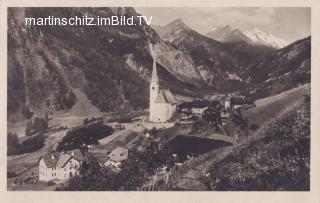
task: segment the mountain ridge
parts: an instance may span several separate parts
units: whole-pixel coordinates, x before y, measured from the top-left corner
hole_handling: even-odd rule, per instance
[[[242,30],[235,28],[234,28],[229,25],[225,25],[227,26],[220,26],[212,29],[212,30],[205,34],[207,36],[213,39],[217,40],[221,42],[245,42],[250,44],[267,46],[278,49],[285,47],[288,43],[284,41],[284,40],[264,31],[256,27],[255,27],[251,30]]]
[[[162,27],[157,32],[151,27],[146,24],[139,26],[115,26],[106,28],[102,26],[88,27],[61,26],[54,29],[44,26],[26,27],[23,22],[24,17],[41,17],[49,15],[62,16],[82,15],[88,13],[101,16],[122,15],[138,15],[133,8],[9,8],[8,14],[8,117],[20,112],[25,108],[29,108],[33,111],[45,112],[68,111],[74,104],[74,97],[77,97],[73,90],[79,91],[89,99],[91,103],[101,111],[109,112],[139,109],[144,109],[148,107],[149,82],[153,58],[150,49],[150,43],[156,56],[161,88],[168,88],[175,94],[200,97],[204,95],[239,91],[247,86],[246,82],[250,76],[249,71],[257,72],[255,67],[259,60],[265,64],[274,58],[263,59],[265,54],[269,56],[275,53],[273,49],[257,46],[248,45],[241,42],[223,43],[204,36],[190,28],[180,19]],[[264,78],[257,78],[250,81],[257,83]],[[308,58],[308,52],[303,56],[297,57]],[[310,65],[306,62],[304,70]],[[307,44],[296,49],[303,49]]]

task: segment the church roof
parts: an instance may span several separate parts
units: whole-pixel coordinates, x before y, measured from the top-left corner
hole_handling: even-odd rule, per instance
[[[170,91],[171,90],[160,90],[158,95],[155,101],[155,103],[167,103],[174,104],[176,103],[175,99],[173,95]]]
[[[157,70],[156,65],[156,60],[154,57],[153,63],[153,67],[151,81],[158,82]]]

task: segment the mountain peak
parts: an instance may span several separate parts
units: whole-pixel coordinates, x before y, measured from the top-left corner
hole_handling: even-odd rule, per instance
[[[255,27],[250,31],[244,31],[244,33],[247,37],[251,39],[251,40],[254,44],[258,44],[267,46],[279,49],[280,48],[282,48],[288,44],[287,42],[280,38],[275,37],[275,36],[256,27]]]
[[[252,32],[263,33],[269,34],[267,32],[263,31],[259,28],[258,27],[254,27],[252,30]]]
[[[184,28],[189,30],[190,28],[186,25],[182,19],[179,18],[175,20],[168,24],[169,25],[171,25],[177,27]]]
[[[242,31],[236,28],[234,28],[229,25],[224,25],[226,26],[221,26],[213,28],[210,32],[206,34],[206,36],[219,41],[222,42],[246,42],[251,44],[262,45],[278,49],[282,48],[288,44],[287,42],[286,42],[282,39],[278,38],[273,35],[269,33],[264,31],[257,27],[255,27],[251,30],[247,31]]]
[[[205,35],[208,37],[217,40],[221,42],[248,42],[251,40],[245,36],[239,29],[234,28],[229,25],[224,25],[226,26],[220,26],[213,28],[210,32]]]

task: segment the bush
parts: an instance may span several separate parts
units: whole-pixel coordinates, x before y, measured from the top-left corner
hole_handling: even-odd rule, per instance
[[[8,133],[8,141],[7,154],[10,155],[14,155],[32,152],[44,146],[44,144],[45,140],[43,135],[41,134],[35,135],[31,137],[29,137],[25,139],[20,143],[18,138],[16,134],[14,133]]]
[[[108,136],[113,132],[112,128],[110,126],[104,125],[102,121],[100,121],[102,120],[87,124],[86,126],[75,128],[67,132],[66,135],[59,144],[57,148],[58,151],[65,150],[70,150],[79,148],[83,147],[83,144],[89,145],[92,144],[98,144],[98,140]]]
[[[46,118],[39,117],[35,117],[32,121],[31,119],[26,122],[26,126],[25,133],[27,136],[30,136],[37,133],[41,133],[48,129],[48,119]]]
[[[16,133],[13,133],[9,132],[7,136],[7,151],[8,155],[15,154],[18,152],[21,146],[20,145],[18,137]]]
[[[33,112],[30,110],[28,106],[23,106],[22,111],[23,116],[28,119],[29,119],[33,116]]]
[[[39,149],[44,146],[45,139],[43,135],[42,134],[38,134],[31,137],[22,141],[21,146],[21,153],[27,153],[35,151],[38,149]]]
[[[47,186],[50,186],[55,185],[55,182],[51,181],[49,181],[48,183],[47,181]]]
[[[67,108],[70,109],[76,102],[76,96],[72,91],[68,91],[66,94],[62,95],[61,100],[62,105]]]
[[[257,124],[253,123],[252,125],[251,123],[250,129],[254,131],[258,129],[259,127]]]
[[[17,175],[15,171],[8,171],[7,174],[7,178],[12,178],[17,177]]]

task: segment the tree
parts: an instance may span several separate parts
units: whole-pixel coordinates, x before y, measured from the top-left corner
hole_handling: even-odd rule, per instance
[[[88,157],[90,158],[84,163],[83,164],[80,171],[80,175],[75,177],[71,178],[67,186],[63,188],[62,189],[62,190],[73,191],[97,191],[114,190],[118,190],[116,182],[118,182],[113,172],[105,168],[100,166],[97,160],[92,157]]]
[[[32,120],[28,120],[26,121],[26,125],[25,132],[26,136],[30,136],[34,133],[33,128]]]
[[[207,122],[213,123],[217,123],[219,121],[220,115],[220,110],[219,108],[211,107],[206,110],[205,110],[203,115],[202,118]]]
[[[13,133],[9,132],[7,136],[7,151],[8,155],[14,154],[18,152],[21,146],[20,145],[18,137],[16,133]]]
[[[35,117],[33,123],[33,129],[35,133],[42,132],[48,128],[48,122],[45,118]]]
[[[33,112],[30,110],[28,106],[23,106],[22,111],[23,116],[28,119],[29,119],[33,116]]]

